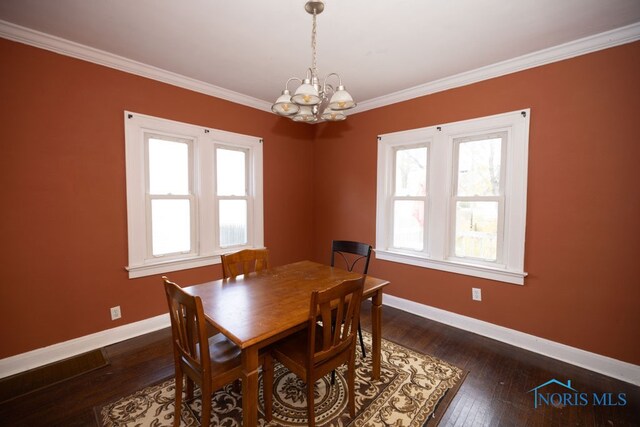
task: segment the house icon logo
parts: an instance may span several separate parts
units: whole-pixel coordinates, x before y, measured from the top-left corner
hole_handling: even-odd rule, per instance
[[[528,391],[528,393],[534,392],[534,409],[543,404],[557,406],[575,405],[573,397],[577,403],[580,401],[581,394],[571,386],[571,380],[567,380],[566,384],[554,378]],[[567,390],[562,393],[544,393],[540,390],[552,384],[556,384]]]
[[[611,392],[595,393],[580,392],[573,387],[570,379],[564,383],[554,378],[528,391],[534,394],[534,409],[544,405],[559,408],[567,406],[585,406],[589,405],[598,406],[627,406],[627,397],[625,393],[615,393]]]

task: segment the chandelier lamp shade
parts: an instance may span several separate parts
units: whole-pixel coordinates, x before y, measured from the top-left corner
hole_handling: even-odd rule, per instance
[[[316,18],[324,9],[324,2],[311,0],[305,4],[305,10],[313,16],[312,35],[312,65],[308,69],[304,80],[293,76],[286,81],[285,88],[272,106],[272,111],[276,114],[287,117],[299,122],[313,123],[321,120],[330,121],[338,121],[346,119],[345,110],[350,109],[356,106],[352,96],[346,90],[339,75],[335,73],[328,74],[322,81],[319,77],[316,62],[316,39],[317,27]],[[294,81],[299,83],[292,96],[289,88],[289,84]],[[334,86],[329,83],[330,79],[338,84]]]

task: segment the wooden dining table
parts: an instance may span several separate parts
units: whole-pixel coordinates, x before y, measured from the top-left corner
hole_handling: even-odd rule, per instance
[[[186,293],[201,297],[205,316],[212,325],[240,347],[243,373],[242,380],[242,394],[243,426],[257,426],[258,416],[258,386],[259,350],[280,339],[306,327],[309,314],[311,294],[313,290],[325,289],[346,280],[360,278],[361,274],[309,261],[302,261],[227,279],[223,279],[183,288]],[[371,299],[372,333],[372,380],[380,379],[381,347],[381,310],[383,290],[390,282],[367,275],[364,285],[363,298]]]

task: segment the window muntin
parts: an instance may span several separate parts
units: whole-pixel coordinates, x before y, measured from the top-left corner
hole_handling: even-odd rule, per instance
[[[385,260],[517,284],[524,284],[524,244],[526,217],[528,138],[530,109],[383,135],[378,138],[378,170],[376,236],[376,257]],[[428,163],[424,212],[409,204],[416,193],[400,182],[402,177],[397,168],[399,160],[397,154],[406,148],[422,145],[428,148]],[[410,235],[399,238],[402,226],[414,220],[414,228]],[[423,219],[420,228],[415,223],[421,215]]]
[[[230,248],[263,248],[262,142],[259,138],[191,125],[125,111],[125,128],[129,262],[127,269],[131,278],[220,263],[220,255]]]

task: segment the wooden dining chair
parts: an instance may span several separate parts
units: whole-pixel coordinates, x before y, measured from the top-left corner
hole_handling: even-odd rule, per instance
[[[252,271],[260,271],[269,268],[269,264],[268,249],[247,249],[241,251],[229,254],[221,255],[221,258],[223,270],[223,278],[233,278],[241,274],[246,274]]]
[[[361,242],[338,240],[332,241],[331,261],[330,265],[334,268],[335,262],[336,254],[340,255],[346,269],[351,272],[358,263],[363,264],[361,272],[365,275],[367,274],[372,250],[372,246]],[[363,358],[366,358],[366,352],[360,324],[358,324],[358,331],[361,349]]]
[[[185,378],[187,383],[186,392],[187,401],[193,397],[193,388],[195,383],[200,389],[202,402],[201,419],[201,426],[208,426],[210,421],[212,408],[211,397],[213,393],[227,384],[239,379],[242,375],[241,360],[241,349],[220,333],[209,337],[207,331],[201,298],[188,295],[176,284],[163,277],[171,322],[175,368],[175,403],[174,426],[180,426],[183,387]]]
[[[351,418],[355,417],[355,354],[356,338],[364,280],[364,276],[358,279],[344,281],[337,285],[323,290],[312,291],[307,328],[275,343],[272,347],[270,353],[265,354],[264,374],[265,384],[273,385],[273,365],[271,357],[279,361],[293,373],[306,382],[307,394],[308,426],[315,427],[314,386],[315,382],[347,362],[348,405]],[[265,406],[272,401],[272,387],[264,386]],[[336,321],[335,325],[344,325],[341,327],[331,327],[333,315]],[[265,414],[267,421],[271,421],[271,412]],[[322,320],[321,326],[317,320]]]

